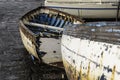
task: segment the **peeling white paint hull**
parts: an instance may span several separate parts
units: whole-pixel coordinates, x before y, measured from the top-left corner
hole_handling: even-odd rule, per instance
[[[66,72],[68,76],[69,80],[119,80],[120,78],[120,47],[119,41],[118,39],[118,43],[114,44],[113,42],[111,43],[110,43],[106,41],[102,41],[98,40],[98,41],[85,38],[77,37],[65,34],[64,33],[62,37],[61,48],[62,54],[64,66],[65,66]],[[120,26],[120,25],[118,26],[119,28]],[[73,32],[72,34],[74,34]],[[83,27],[84,29],[84,26]],[[117,42],[117,39],[116,40]]]

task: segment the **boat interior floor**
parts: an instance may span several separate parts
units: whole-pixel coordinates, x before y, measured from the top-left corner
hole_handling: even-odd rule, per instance
[[[37,49],[36,50],[38,54],[39,57],[43,59],[41,60],[44,60],[44,62],[49,64],[50,63],[54,63],[63,61],[62,60],[61,51],[60,45],[61,33],[63,32],[58,30],[45,28],[38,26],[40,27],[36,26],[33,26],[25,24],[26,27],[35,34],[37,46],[36,47]],[[64,26],[65,25],[72,24],[72,21],[66,19],[65,17],[57,15],[56,17],[56,15],[52,15],[44,13],[40,13],[39,15],[33,16],[35,17],[31,20],[28,21],[31,22],[41,24],[48,25],[56,27],[63,28]]]

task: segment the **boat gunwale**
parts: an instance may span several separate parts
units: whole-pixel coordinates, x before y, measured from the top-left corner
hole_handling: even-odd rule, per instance
[[[38,10],[45,9],[50,11],[57,12],[61,14],[64,14],[66,17],[66,15],[71,17],[72,18],[77,19],[75,20],[82,22],[80,23],[84,23],[84,21],[77,17],[77,16],[69,14],[65,12],[64,12],[54,9],[44,6],[41,6],[28,12],[23,16],[19,19],[22,20],[24,20],[22,19],[28,16]]]
[[[28,12],[23,16],[20,18],[20,24],[23,28],[24,26],[24,30],[25,29],[33,36],[35,36],[35,34],[25,26],[23,20],[24,18],[29,16],[33,13],[37,11],[42,9],[46,9],[50,11],[57,12],[65,15],[66,17],[66,15],[71,17],[75,19],[77,20],[75,21],[81,21],[79,22],[84,23],[84,21],[79,18],[78,17],[64,12],[53,9],[43,6],[41,6]]]

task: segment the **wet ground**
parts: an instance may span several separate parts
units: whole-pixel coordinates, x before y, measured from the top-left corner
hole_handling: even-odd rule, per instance
[[[18,28],[19,18],[27,12],[43,4],[43,1],[41,0],[0,0],[0,80],[65,80],[65,73],[63,69],[59,69],[55,67],[52,67],[48,65],[44,64],[38,64],[34,65],[31,60],[31,59],[23,45],[21,41],[21,40]]]

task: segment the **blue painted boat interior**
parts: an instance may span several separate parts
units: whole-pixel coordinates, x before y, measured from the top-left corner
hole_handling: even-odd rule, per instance
[[[30,22],[42,24],[48,25],[56,27],[63,28],[65,24],[66,25],[71,24],[73,23],[69,21],[71,20],[67,19],[65,21],[65,17],[58,15],[52,15],[44,13],[40,13],[39,15],[35,15],[33,19],[28,22]],[[44,29],[40,27],[36,27],[28,25],[26,25],[33,33],[37,34],[41,32],[45,32],[45,29]],[[49,29],[47,29],[47,32],[53,32],[54,34],[54,32],[58,33],[58,31]]]

